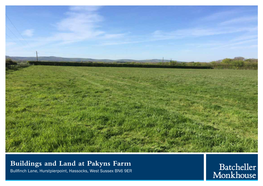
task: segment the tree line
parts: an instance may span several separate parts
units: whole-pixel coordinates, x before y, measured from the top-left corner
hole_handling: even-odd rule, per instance
[[[112,62],[94,62],[90,61],[84,62],[68,62],[48,61],[28,61],[27,64],[32,65],[44,65],[67,66],[85,66],[108,67],[134,67],[157,68],[185,68],[208,69],[252,69],[257,70],[258,68],[258,59],[246,59],[242,57],[236,57],[232,59],[230,58],[226,58],[222,60],[215,61],[209,62],[181,62],[170,60],[172,61],[166,62]],[[6,67],[8,68],[12,68],[12,67],[20,64],[10,59],[6,59]]]

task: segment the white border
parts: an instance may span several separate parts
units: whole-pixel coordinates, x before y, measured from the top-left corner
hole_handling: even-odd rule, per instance
[[[77,0],[71,1],[67,0],[56,2],[50,0],[40,1],[25,0],[21,1],[17,0],[3,0],[1,6],[1,25],[5,28],[5,5],[190,5],[236,5],[258,5],[259,27],[258,26],[259,52],[261,48],[262,39],[260,34],[262,33],[262,13],[263,9],[261,8],[262,0],[242,0],[234,1],[228,0],[214,1],[202,0],[194,1],[196,0],[173,1],[165,0],[159,1],[153,0],[149,1],[135,0],[131,1],[131,0],[122,1],[114,0],[109,1],[101,0],[91,1]],[[2,137],[1,149],[2,153],[1,170],[1,181],[6,185],[19,185],[17,184],[35,185],[58,184],[58,181],[38,182],[40,181],[29,181],[19,182],[5,181],[5,69],[4,65],[5,53],[5,42],[2,42],[2,62],[0,78],[1,86],[1,112],[2,128],[3,126],[1,138]],[[260,114],[262,110],[261,107],[262,103],[261,94],[262,77],[261,73],[258,73],[258,83],[259,87],[258,92],[258,103],[259,107],[258,116],[258,133],[259,131],[258,138],[258,166],[259,164],[258,175],[259,181],[254,181],[250,182],[246,181],[241,181],[233,183],[233,181],[216,181],[212,182],[208,181],[189,182],[190,183],[196,185],[222,185],[220,184],[229,185],[233,185],[237,183],[239,185],[247,185],[249,184],[262,185],[263,182],[261,161],[262,155],[261,156],[262,146],[261,140],[262,128],[260,124],[262,120]],[[138,184],[143,185],[147,184],[156,185],[164,184],[169,185],[175,185],[188,184],[188,182],[176,181],[177,182],[171,181],[137,181],[133,182],[123,181],[104,181],[100,183],[114,185],[131,185]],[[96,181],[71,181],[69,182],[65,181],[61,181],[65,184],[70,184],[75,183],[81,185],[96,185],[100,182]],[[77,153],[29,153],[32,154],[79,154]],[[262,54],[258,52],[259,66],[259,72],[261,69],[261,64]],[[1,31],[2,41],[5,41],[5,31],[2,27]],[[210,153],[168,153],[171,154],[212,154]],[[103,154],[125,154],[123,153],[100,153]],[[23,154],[21,153],[7,153],[10,154]],[[239,153],[242,154],[255,154],[253,153]],[[156,154],[168,154],[166,153],[153,153]],[[223,154],[235,154],[233,153],[220,153]],[[84,154],[95,154],[93,153],[81,153]],[[127,154],[138,154],[136,153],[124,153]],[[140,154],[149,154],[147,153],[137,153]]]

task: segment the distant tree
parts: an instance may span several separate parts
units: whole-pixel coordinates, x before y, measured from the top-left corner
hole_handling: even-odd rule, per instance
[[[171,66],[176,66],[178,64],[177,61],[173,61],[171,60],[169,64]]]
[[[243,67],[244,65],[244,61],[242,60],[235,60],[234,62],[233,60],[233,65],[237,67]]]
[[[16,65],[18,64],[11,59],[9,58],[6,59],[6,64],[7,66],[12,65]]]
[[[258,61],[258,59],[250,58],[245,60],[247,62],[253,63],[257,63]]]
[[[187,66],[195,66],[195,63],[193,62],[189,62],[188,61]]]
[[[243,57],[235,57],[234,60],[240,60],[244,61],[246,59]]]
[[[219,64],[219,63],[215,61],[211,61],[213,62],[210,62],[210,65],[215,66]]]
[[[232,60],[233,59],[228,58],[224,58],[226,59],[223,59],[221,63],[226,64],[231,64]]]

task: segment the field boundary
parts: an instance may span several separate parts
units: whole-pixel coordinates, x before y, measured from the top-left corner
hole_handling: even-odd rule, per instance
[[[104,67],[131,67],[150,68],[176,68],[195,69],[213,69],[213,67],[211,66],[172,66],[164,65],[146,64],[136,64],[118,63],[101,63],[95,62],[97,63],[91,62],[56,62],[50,61],[46,62],[34,61],[29,61],[27,62],[31,65],[43,65],[62,66],[85,66]]]

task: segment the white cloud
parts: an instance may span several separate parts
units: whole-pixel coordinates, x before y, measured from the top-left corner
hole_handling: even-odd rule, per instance
[[[34,29],[28,29],[26,30],[21,34],[28,37],[32,37],[34,32]]]
[[[239,23],[241,23],[245,24],[249,22],[254,22],[258,20],[258,17],[256,16],[252,16],[248,17],[241,17],[228,20],[221,23],[218,25],[231,25]]]
[[[6,46],[15,46],[17,44],[14,42],[6,42]]]
[[[99,45],[103,46],[118,45],[129,44],[133,44],[138,43],[149,42],[147,40],[139,41],[132,41],[126,40],[128,41],[124,41],[110,42],[104,42],[101,44]]]
[[[94,12],[98,10],[99,10],[100,7],[98,6],[71,6],[69,9],[72,11],[85,11],[92,12],[93,11]]]
[[[232,10],[217,12],[207,16],[201,18],[199,21],[212,21],[224,18],[228,18],[230,16],[236,15],[241,13],[245,10],[241,9],[232,9]]]
[[[170,32],[166,32],[161,30],[157,30],[147,36],[143,37],[135,36],[126,37],[125,39],[117,40],[109,42],[103,42],[101,45],[105,46],[110,45],[119,45],[128,44],[141,43],[157,41],[166,40],[173,40],[190,38],[194,38],[219,35],[237,33],[241,33],[243,32],[247,34],[241,37],[235,39],[235,41],[240,41],[250,39],[254,39],[257,37],[249,35],[253,32],[257,31],[257,27],[226,27],[204,28],[200,27],[198,28],[179,29]],[[210,46],[215,45],[217,44],[208,43],[210,44],[199,44],[195,46],[197,47],[201,47],[209,45]]]
[[[197,28],[181,29],[170,32],[166,32],[158,30],[152,33],[152,37],[157,40],[175,39],[179,39],[191,37],[195,37],[210,36],[217,35],[234,33],[248,31],[253,31],[257,29],[257,27],[242,27],[238,28],[230,27],[219,27],[217,28]]]
[[[258,40],[256,39],[248,39],[250,40],[237,41],[239,42],[235,41],[231,41],[219,44],[215,47],[209,49],[216,50],[214,49],[224,48],[231,49],[238,48],[242,48],[247,47],[248,49],[248,46],[252,46],[251,42],[252,43],[253,43],[253,46],[258,46],[254,44],[255,42],[256,44]]]
[[[86,32],[95,31],[95,28],[98,27],[98,23],[102,21],[103,21],[103,17],[98,14],[97,11],[99,9],[94,9],[87,7],[72,7],[69,12],[66,13],[67,17],[60,21],[57,25],[58,30],[65,31],[70,31],[80,33]]]
[[[214,50],[221,48],[233,49],[236,48],[253,48],[250,46],[257,47],[257,38],[251,37],[252,38],[247,37],[243,37],[243,41],[241,36],[236,38],[228,41],[212,41],[201,43],[190,43],[186,45],[189,46],[197,48],[204,48]]]
[[[31,47],[46,45],[52,43],[56,45],[61,45],[90,40],[108,40],[117,39],[121,38],[127,34],[125,33],[109,33],[105,31],[101,28],[100,23],[104,21],[104,18],[100,15],[98,11],[101,8],[97,6],[74,6],[69,8],[69,11],[65,13],[65,17],[54,25],[57,29],[57,32],[50,37],[38,38],[35,39],[35,43],[30,44]]]
[[[246,34],[235,38],[230,41],[239,41],[251,39],[255,39],[259,37],[258,36],[257,34],[249,35],[252,33],[246,33]]]
[[[231,47],[228,49],[243,49],[256,48],[259,46],[257,45],[250,45],[246,46],[237,46]]]
[[[56,26],[59,32],[58,33],[54,35],[54,39],[60,40],[63,43],[67,43],[76,42],[89,39],[92,39],[102,35],[106,33],[105,32],[97,28],[100,26],[98,25],[102,20],[103,22],[103,17],[98,14],[97,12],[98,8],[96,7],[89,7],[83,6],[85,7],[70,7],[70,12],[69,10],[66,14],[66,18],[65,18],[56,24]]]
[[[208,27],[197,27],[185,29],[179,29],[169,32],[158,30],[147,35],[131,35],[131,32],[125,33],[111,33],[102,27],[102,23],[106,19],[99,14],[100,7],[94,6],[74,6],[69,8],[68,12],[65,13],[65,17],[55,24],[57,31],[52,35],[50,37],[34,38],[35,42],[33,44],[32,40],[29,47],[33,47],[47,45],[61,45],[78,42],[85,41],[96,41],[99,46],[115,45],[119,45],[150,42],[162,40],[172,40],[188,38],[193,38],[217,35],[224,34],[228,34],[242,32],[247,33],[248,40],[249,39],[256,39],[250,35],[253,31],[257,31],[257,27],[246,27],[246,25],[239,27],[230,26],[225,22],[226,26]],[[235,11],[219,12],[203,18],[203,20],[213,20],[219,17],[225,17],[231,15],[235,15],[241,11],[237,10],[237,11],[233,10]],[[242,41],[243,38],[238,39],[235,41]],[[28,37],[31,33],[27,31]],[[221,46],[225,45],[222,42]],[[240,20],[233,20],[237,22]]]

